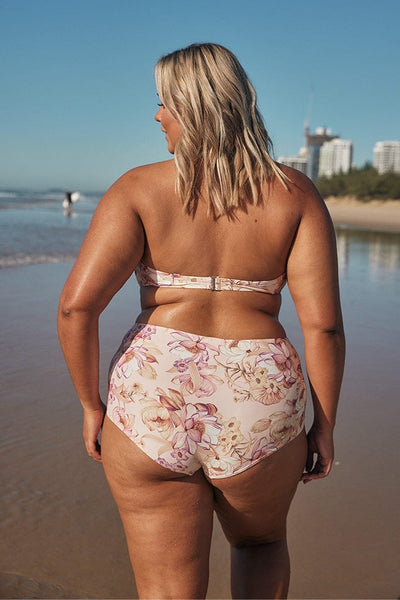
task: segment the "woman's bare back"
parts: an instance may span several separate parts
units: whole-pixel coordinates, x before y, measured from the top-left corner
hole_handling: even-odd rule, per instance
[[[205,206],[199,201],[195,215],[188,215],[183,212],[181,203],[175,192],[175,166],[173,160],[136,169],[126,176],[132,178],[131,190],[137,190],[130,199],[138,213],[145,231],[143,261],[148,265],[165,272],[196,276],[216,275],[230,278],[261,281],[273,279],[286,272],[287,258],[301,218],[301,204],[297,194],[289,193],[280,182],[265,184],[263,192],[263,199],[258,206],[248,205],[245,210],[237,210],[233,216],[224,216],[214,219],[206,213]],[[173,326],[183,330],[213,336],[246,338],[253,337],[279,337],[286,334],[277,320],[280,304],[280,295],[271,295],[254,292],[238,293],[234,291],[212,292],[207,290],[163,289],[149,287],[142,289],[142,304],[144,310],[138,320],[166,326]]]

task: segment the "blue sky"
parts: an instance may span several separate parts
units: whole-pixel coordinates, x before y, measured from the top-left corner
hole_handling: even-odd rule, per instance
[[[238,56],[256,88],[260,107],[277,154],[296,154],[303,143],[303,122],[308,115],[312,131],[318,126],[328,126],[335,134],[354,141],[354,161],[358,166],[371,159],[374,143],[379,140],[400,139],[400,45],[399,40],[400,0],[288,0],[279,3],[271,0],[149,0],[0,0],[0,49],[1,81],[0,108],[0,189],[19,188],[38,190],[56,187],[103,191],[122,173],[133,166],[168,158],[164,137],[153,119],[157,101],[153,75],[154,64],[161,55],[193,42],[212,41],[226,45]]]

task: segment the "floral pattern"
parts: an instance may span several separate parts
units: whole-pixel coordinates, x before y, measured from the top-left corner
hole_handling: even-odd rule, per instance
[[[107,416],[133,441],[156,462],[172,470],[192,474],[201,467],[210,478],[226,477],[241,472],[294,439],[303,429],[306,397],[305,384],[298,355],[288,340],[283,338],[267,340],[227,340],[212,338],[147,324],[136,324],[125,337],[111,367]]]

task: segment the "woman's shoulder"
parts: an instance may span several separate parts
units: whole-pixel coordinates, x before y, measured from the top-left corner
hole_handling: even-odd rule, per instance
[[[134,167],[126,172],[118,179],[116,183],[133,183],[137,184],[150,182],[156,183],[161,178],[175,175],[175,163],[173,159],[169,160],[146,164]]]
[[[142,165],[133,168],[127,171],[118,178],[111,186],[105,194],[108,197],[130,199],[136,203],[139,202],[141,197],[148,198],[155,195],[163,189],[174,184],[175,176],[175,165],[173,160],[169,160],[160,162]]]
[[[283,165],[278,165],[288,179],[287,184],[287,188],[283,193],[280,199],[282,205],[282,209],[291,214],[297,214],[299,221],[299,225],[310,227],[314,230],[318,227],[322,229],[326,225],[331,228],[333,227],[331,218],[325,202],[314,183],[303,173],[290,167]]]
[[[282,185],[280,186],[283,191],[284,188],[283,194],[291,205],[296,204],[303,209],[315,207],[324,207],[325,203],[318,190],[312,180],[303,173],[291,167],[277,163],[277,165],[285,176],[286,188]]]
[[[285,178],[288,188],[288,192],[294,194],[299,194],[310,193],[310,191],[315,192],[316,190],[315,186],[311,180],[305,174],[298,170],[283,164],[276,163],[281,172],[284,174]]]

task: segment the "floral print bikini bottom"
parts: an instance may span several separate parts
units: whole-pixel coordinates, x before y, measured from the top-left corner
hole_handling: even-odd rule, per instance
[[[111,366],[107,415],[138,447],[159,464],[173,471],[191,475],[201,468],[210,479],[228,477],[244,471],[294,439],[303,430],[306,395],[306,388],[297,352],[286,338],[268,339],[228,340],[194,334],[154,325],[137,323],[125,336]]]

